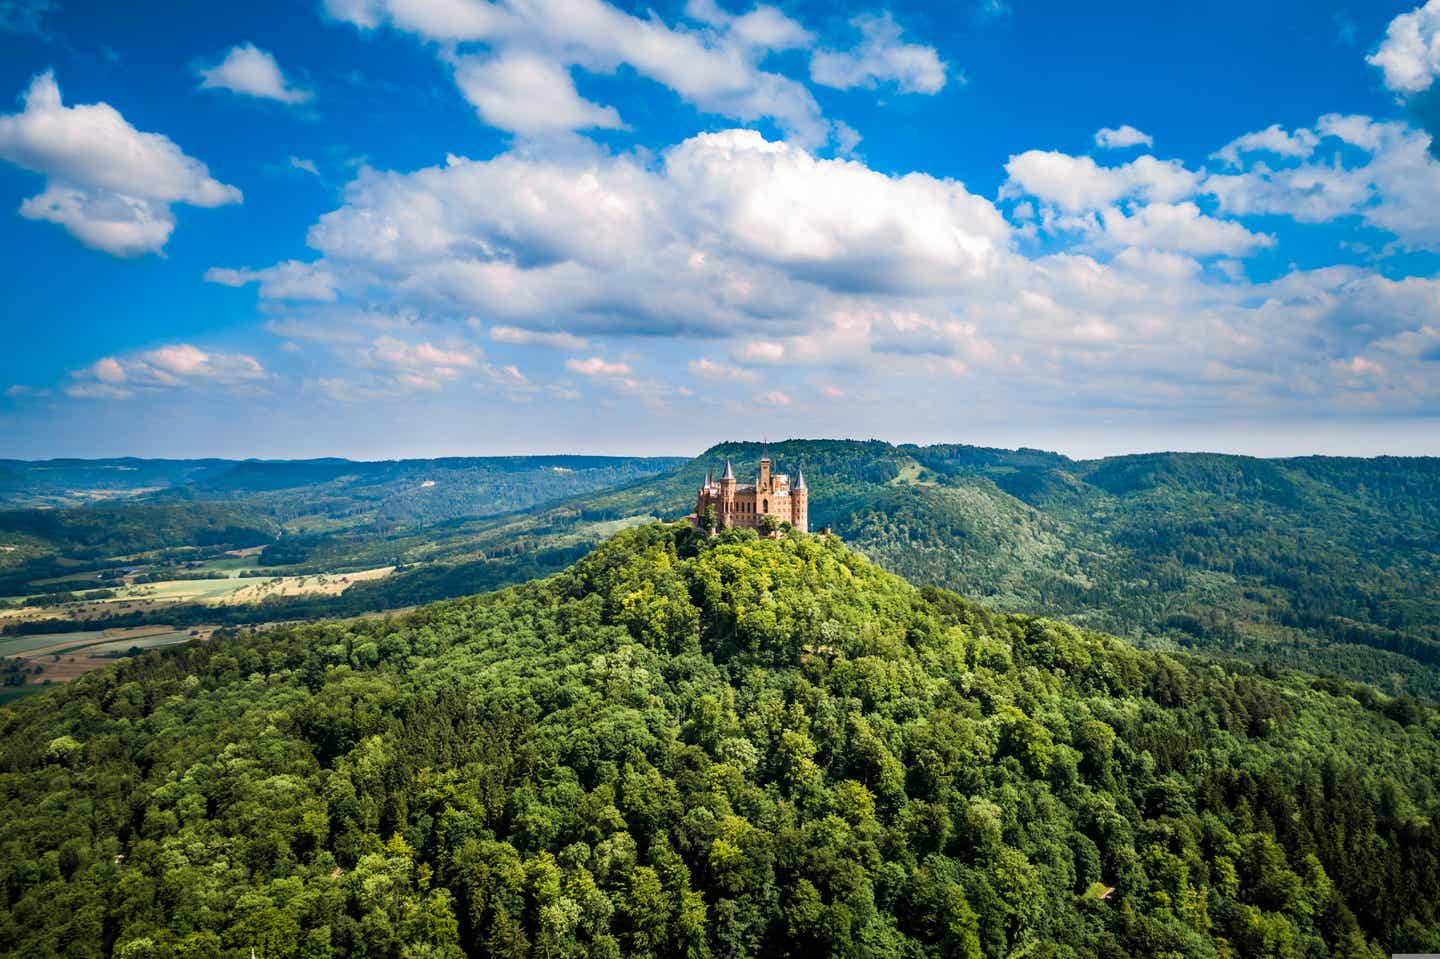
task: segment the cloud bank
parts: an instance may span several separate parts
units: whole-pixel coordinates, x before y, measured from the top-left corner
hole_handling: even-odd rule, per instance
[[[1406,265],[1440,249],[1440,168],[1430,135],[1405,120],[1330,113],[1305,123],[1229,131],[1185,161],[1155,150],[1156,138],[1130,124],[1101,128],[1068,149],[1020,149],[1004,164],[998,191],[849,155],[859,139],[819,106],[856,96],[936,95],[963,83],[963,75],[884,12],[856,16],[831,36],[771,5],[734,12],[710,0],[691,0],[682,14],[637,16],[599,0],[326,0],[328,15],[363,31],[391,30],[428,45],[480,122],[515,135],[496,152],[403,169],[358,168],[332,207],[308,225],[308,255],[271,264],[217,263],[204,279],[255,295],[278,353],[261,359],[187,344],[103,358],[66,380],[70,395],[112,399],[165,389],[247,389],[287,382],[318,402],[385,408],[395,400],[487,404],[486,412],[561,399],[616,424],[716,413],[720,423],[783,407],[805,424],[836,412],[829,400],[845,395],[844,413],[945,424],[976,414],[1180,416],[1417,417],[1440,415],[1440,276]],[[0,119],[0,157],[48,177],[45,191],[21,207],[25,215],[60,222],[87,243],[125,255],[161,250],[173,227],[173,204],[217,205],[241,198],[163,136],[138,133],[107,105],[65,108],[50,76],[38,78],[20,113]],[[593,78],[624,70],[720,120],[701,133],[630,149],[606,146],[638,119],[605,102]],[[1408,104],[1433,86],[1437,3],[1396,18],[1370,59],[1386,88]],[[303,97],[266,54],[216,86],[286,102]],[[1315,266],[1326,254],[1288,248],[1303,229],[1327,224],[1355,248],[1342,265]]]
[[[141,392],[194,388],[228,388],[234,390],[252,390],[269,376],[258,360],[246,354],[206,351],[188,343],[179,343],[129,355],[104,357],[85,368],[72,373],[65,392],[72,397],[107,399],[129,399]]]
[[[575,88],[573,70],[609,75],[624,66],[670,90],[700,111],[747,123],[770,121],[799,145],[816,146],[846,136],[845,129],[826,121],[812,93],[801,83],[762,65],[769,55],[781,50],[812,49],[811,77],[814,82],[839,88],[889,86],[906,93],[934,94],[944,88],[947,70],[933,47],[903,41],[901,29],[889,14],[866,15],[852,21],[859,40],[850,48],[816,48],[813,34],[778,8],[762,4],[739,16],[727,13],[711,0],[694,0],[687,9],[686,22],[666,23],[655,14],[642,18],[599,0],[327,0],[324,8],[331,18],[367,31],[387,26],[438,44],[441,56],[453,66],[458,87],[487,124],[524,136],[622,126],[623,120],[612,107],[587,100]],[[482,54],[458,53],[461,45],[484,45]]]

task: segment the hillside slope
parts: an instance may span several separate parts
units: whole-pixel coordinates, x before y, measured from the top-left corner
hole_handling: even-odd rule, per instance
[[[810,525],[831,527],[862,553],[918,583],[945,586],[1002,611],[1042,612],[1159,648],[1201,650],[1372,682],[1384,689],[1440,700],[1440,458],[1264,460],[1234,455],[1162,453],[1079,462],[1050,452],[955,446],[895,446],[875,441],[788,441],[767,446],[779,470],[804,466],[810,486]],[[535,525],[553,529],[573,517],[685,514],[707,469],[730,458],[745,477],[765,446],[734,443],[715,447],[684,467],[622,489],[593,494],[535,514]]]
[[[1440,949],[1440,720],[1434,710],[1331,681],[1261,677],[1246,665],[1221,666],[1142,650],[1053,621],[992,613],[939,589],[919,589],[883,572],[830,537],[766,541],[735,531],[709,543],[682,526],[651,524],[623,532],[559,576],[378,622],[320,623],[149,653],[0,714],[0,952],[37,959],[53,956],[615,956],[1324,957]]]

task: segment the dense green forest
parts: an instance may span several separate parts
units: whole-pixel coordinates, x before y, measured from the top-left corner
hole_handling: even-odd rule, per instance
[[[278,525],[251,510],[225,503],[170,505],[147,503],[75,509],[0,510],[0,537],[17,537],[34,542],[63,544],[62,554],[73,561],[98,560],[169,548],[176,545],[246,547],[270,543],[281,533]]]
[[[731,531],[710,542],[682,525],[649,524],[624,531],[560,575],[380,621],[322,622],[149,652],[0,713],[0,952],[13,956],[232,957],[758,956],[784,954],[907,957],[1367,957],[1440,948],[1440,719],[1433,708],[1351,684],[1143,650],[1054,620],[995,613],[940,589],[911,587],[830,538]]]

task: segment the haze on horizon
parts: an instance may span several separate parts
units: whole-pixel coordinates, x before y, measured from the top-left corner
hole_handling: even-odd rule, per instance
[[[1077,457],[1166,449],[1279,454],[1440,455],[1440,2],[1223,2],[1173,11],[1122,0],[1077,9],[1058,0],[822,4],[596,0],[335,0],[263,2],[217,14],[182,4],[10,0],[0,5],[0,229],[6,299],[0,367],[0,456],[392,457],[550,452],[693,454],[722,439],[843,436],[1052,449]]]

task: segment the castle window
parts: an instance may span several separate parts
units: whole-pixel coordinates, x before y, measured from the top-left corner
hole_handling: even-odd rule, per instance
[[[763,501],[763,511],[768,514],[769,508],[768,499]]]

